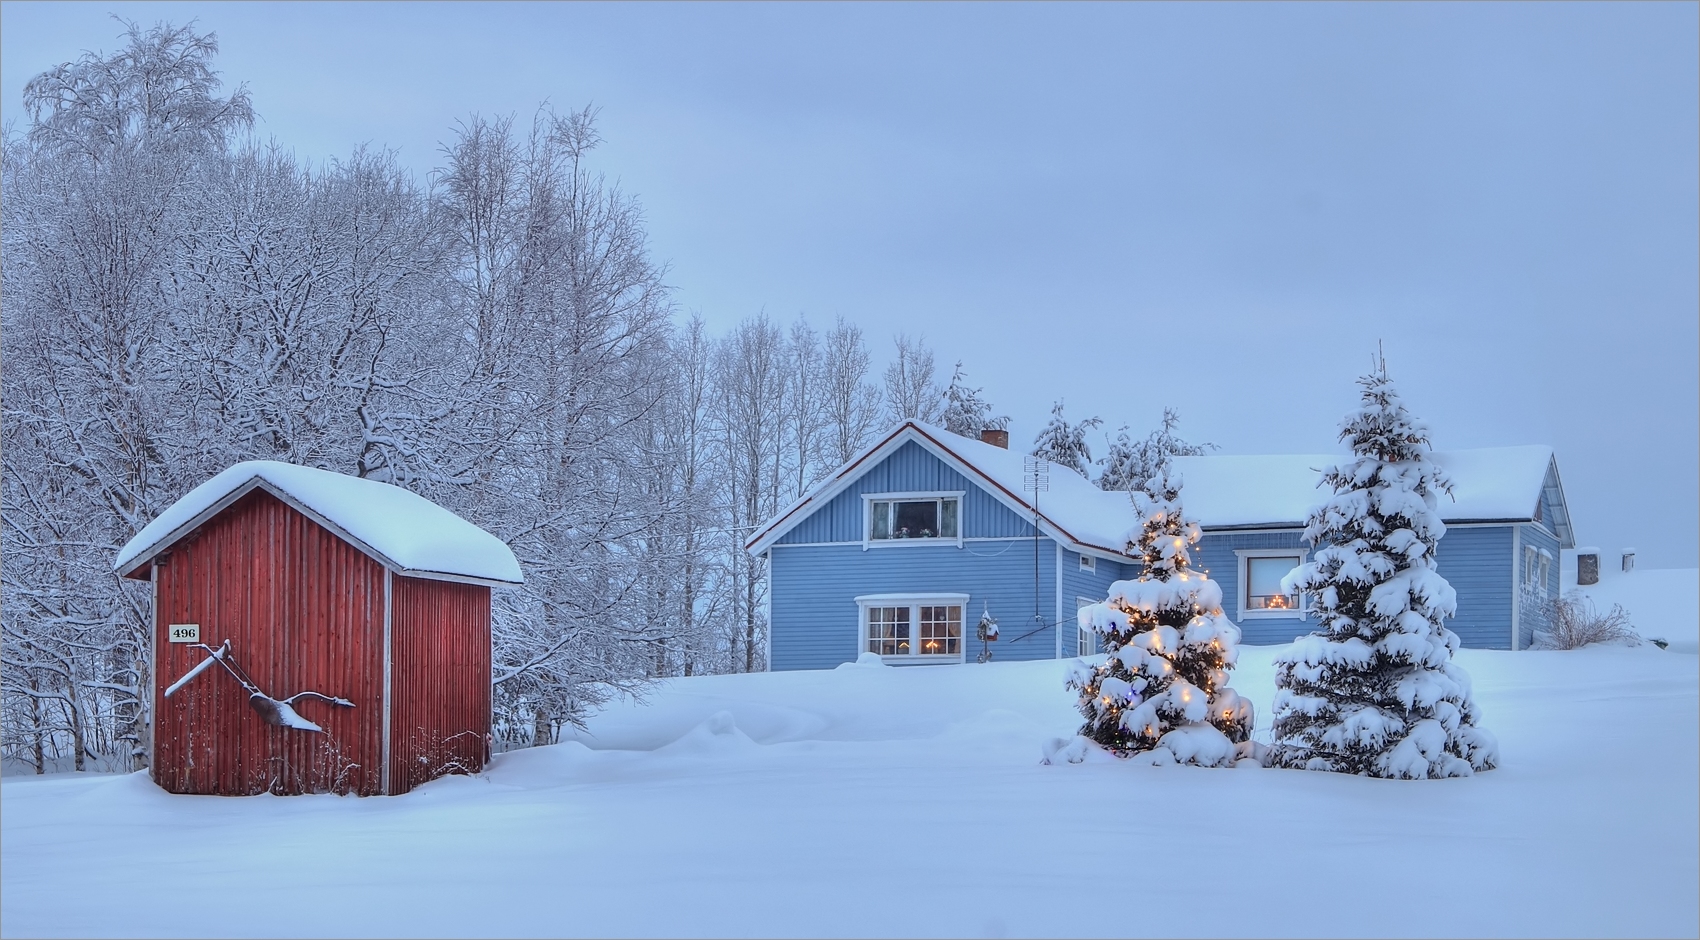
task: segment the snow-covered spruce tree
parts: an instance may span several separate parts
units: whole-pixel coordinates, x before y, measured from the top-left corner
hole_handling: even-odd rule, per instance
[[[1460,640],[1441,622],[1455,611],[1455,590],[1435,571],[1434,550],[1445,529],[1436,510],[1438,495],[1450,492],[1450,483],[1425,452],[1429,430],[1408,413],[1386,371],[1385,361],[1378,358],[1374,371],[1360,378],[1361,405],[1342,422],[1340,437],[1351,445],[1354,458],[1327,468],[1322,476],[1335,495],[1311,513],[1304,538],[1318,547],[1313,560],[1286,577],[1283,589],[1307,594],[1320,627],[1278,659],[1273,744],[1268,755],[1271,765],[1396,778],[1459,777],[1494,767],[1498,756],[1494,736],[1479,728],[1468,675],[1451,660]]]
[[[1087,431],[1101,424],[1101,419],[1097,417],[1088,418],[1077,424],[1070,424],[1064,416],[1064,404],[1060,400],[1053,404],[1050,420],[1036,437],[1031,454],[1057,465],[1069,468],[1090,479],[1091,452],[1085,436]]]
[[[1253,706],[1228,686],[1228,672],[1237,660],[1238,628],[1222,614],[1220,586],[1191,566],[1190,549],[1201,538],[1197,524],[1185,517],[1180,498],[1181,481],[1162,468],[1148,484],[1153,492],[1131,494],[1143,521],[1135,546],[1144,564],[1139,579],[1113,583],[1106,601],[1080,609],[1079,625],[1100,634],[1108,658],[1095,667],[1079,660],[1068,678],[1068,687],[1079,691],[1079,707],[1086,721],[1078,733],[1115,752],[1149,752],[1158,763],[1178,762],[1220,767],[1252,753]]]
[[[949,385],[944,394],[945,407],[941,420],[945,430],[955,434],[977,440],[981,431],[989,429],[1007,430],[1009,416],[992,416],[992,406],[981,397],[982,388],[968,388],[961,364],[958,360]]]
[[[1213,443],[1192,444],[1176,436],[1174,432],[1179,420],[1178,412],[1174,408],[1164,407],[1161,427],[1139,441],[1132,441],[1125,425],[1119,430],[1115,440],[1109,442],[1109,449],[1104,460],[1104,468],[1096,483],[1102,489],[1112,491],[1143,491],[1160,468],[1167,468],[1172,457],[1202,455],[1217,448]]]

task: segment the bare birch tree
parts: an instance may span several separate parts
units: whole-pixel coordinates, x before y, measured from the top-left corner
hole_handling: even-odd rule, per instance
[[[832,330],[827,333],[823,349],[825,418],[828,430],[826,461],[833,468],[848,462],[869,443],[881,418],[881,398],[879,389],[868,380],[871,359],[860,328],[838,317]]]
[[[905,334],[899,334],[893,339],[897,355],[884,372],[884,397],[892,423],[908,420],[936,423],[943,414],[942,392],[935,381],[934,353],[926,344],[923,336],[912,339]]]

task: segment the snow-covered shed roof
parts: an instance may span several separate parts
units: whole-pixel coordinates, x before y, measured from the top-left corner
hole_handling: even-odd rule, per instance
[[[516,557],[502,540],[423,497],[396,486],[323,470],[273,461],[251,461],[233,465],[190,491],[148,524],[119,551],[114,569],[130,576],[185,535],[257,487],[264,489],[400,574],[419,577],[511,584],[524,583]]]
[[[906,421],[882,440],[869,447],[757,530],[745,545],[752,554],[760,554],[802,520],[827,503],[884,458],[911,440],[970,478],[980,481],[988,492],[1015,512],[1031,518],[1033,494],[1023,489],[1024,455],[915,421]],[[1124,556],[1129,532],[1139,522],[1126,492],[1106,492],[1074,471],[1052,463],[1049,473],[1049,490],[1038,494],[1040,529],[1075,551]]]
[[[1312,507],[1321,503],[1329,494],[1320,488],[1320,469],[1347,458],[1342,455],[1216,455],[1174,458],[1173,468],[1183,477],[1182,499],[1187,511],[1206,529],[1237,527],[1288,527],[1302,525]],[[1452,499],[1441,496],[1438,509],[1443,520],[1450,523],[1533,521],[1544,490],[1553,509],[1554,519],[1545,520],[1566,543],[1573,541],[1551,447],[1533,445],[1432,452],[1432,458],[1453,481]]]

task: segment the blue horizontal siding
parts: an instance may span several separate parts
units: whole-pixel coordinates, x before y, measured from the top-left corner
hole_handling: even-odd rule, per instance
[[[1023,519],[975,482],[911,440],[867,470],[846,489],[807,516],[778,540],[778,544],[861,542],[864,536],[864,494],[940,491],[965,491],[959,521],[965,538],[1032,537],[1031,519]]]
[[[970,596],[964,614],[965,662],[974,663],[981,647],[972,634],[984,609],[999,621],[1001,638],[990,646],[997,661],[1051,659],[1055,654],[1054,608],[1056,551],[1053,542],[1041,539],[1039,555],[1039,610],[1047,625],[1029,637],[1017,639],[1035,628],[1034,559],[1030,542],[971,543],[963,549],[947,546],[919,546],[866,551],[859,544],[774,546],[770,558],[771,669],[778,670],[823,669],[854,661],[862,650],[860,614],[855,596],[889,593],[962,593]]]
[[[1436,548],[1437,571],[1450,582],[1458,597],[1457,615],[1447,624],[1468,648],[1510,649],[1511,593],[1511,526],[1452,527]],[[1194,556],[1195,566],[1203,568],[1222,589],[1224,612],[1240,626],[1244,643],[1260,645],[1286,643],[1315,629],[1315,621],[1308,618],[1240,618],[1240,575],[1236,550],[1290,548],[1304,551],[1307,562],[1312,555],[1303,542],[1301,529],[1286,529],[1251,532],[1206,532]]]
[[[1065,550],[1064,555],[1063,589],[1061,602],[1062,654],[1066,657],[1081,655],[1078,645],[1078,621],[1074,619],[1077,606],[1076,598],[1084,597],[1099,603],[1106,598],[1111,584],[1124,578],[1124,565],[1098,557],[1094,571],[1081,570],[1079,561],[1080,554]]]
[[[1206,532],[1193,553],[1194,566],[1203,569],[1222,590],[1224,614],[1240,627],[1243,643],[1257,645],[1286,643],[1315,629],[1315,621],[1298,617],[1240,618],[1240,575],[1238,550],[1259,549],[1291,549],[1309,560],[1309,552],[1302,539],[1302,528],[1242,532]]]
[[[1476,527],[1450,527],[1437,546],[1436,559],[1438,573],[1447,579],[1457,594],[1457,613],[1447,626],[1455,632],[1467,648],[1510,649],[1512,606],[1512,526],[1480,526]]]
[[[1548,563],[1546,582],[1529,588],[1523,586],[1529,574],[1524,568],[1527,560],[1524,552],[1518,552],[1516,557],[1518,586],[1517,590],[1519,646],[1524,649],[1532,645],[1534,630],[1545,630],[1549,619],[1549,605],[1559,594],[1559,566],[1560,552],[1558,539],[1541,525],[1519,526],[1522,545],[1546,550],[1551,557]]]

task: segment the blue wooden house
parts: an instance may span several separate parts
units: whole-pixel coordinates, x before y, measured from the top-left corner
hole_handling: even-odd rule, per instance
[[[1112,581],[1138,576],[1137,559],[1125,550],[1138,521],[1126,493],[1105,492],[1073,471],[1052,465],[1046,489],[1032,490],[1019,452],[908,421],[828,477],[752,535],[745,548],[769,563],[770,669],[831,668],[871,651],[892,665],[973,662],[981,650],[974,626],[987,614],[999,622],[999,639],[990,647],[999,661],[1059,658],[1091,653],[1091,637],[1075,625],[1076,609],[1103,600]],[[1459,593],[1459,613],[1451,625],[1469,647],[1516,648],[1530,643],[1538,602],[1557,594],[1559,549],[1573,544],[1556,466],[1548,447],[1521,447],[1436,454],[1454,478],[1458,501],[1441,507],[1450,530],[1436,554],[1441,570]],[[1280,595],[1279,578],[1307,557],[1302,519],[1324,494],[1315,487],[1329,456],[1225,457],[1178,458],[1185,481],[1182,500],[1206,533],[1194,560],[1224,587],[1225,613],[1240,625],[1249,643],[1281,643],[1310,631],[1298,598]]]
[[[1522,649],[1532,644],[1534,630],[1543,625],[1547,605],[1559,595],[1559,550],[1575,547],[1570,519],[1553,451],[1544,445],[1433,452],[1431,456],[1453,481],[1452,497],[1440,496],[1438,510],[1448,529],[1436,548],[1437,569],[1457,593],[1457,613],[1447,624],[1467,648]],[[1320,488],[1320,469],[1343,458],[1333,455],[1214,456],[1174,458],[1174,467],[1183,477],[1182,502],[1205,533],[1193,560],[1223,588],[1224,612],[1240,626],[1245,643],[1282,644],[1315,628],[1302,612],[1302,598],[1281,595],[1279,580],[1311,555],[1301,536],[1309,510],[1332,494]]]

